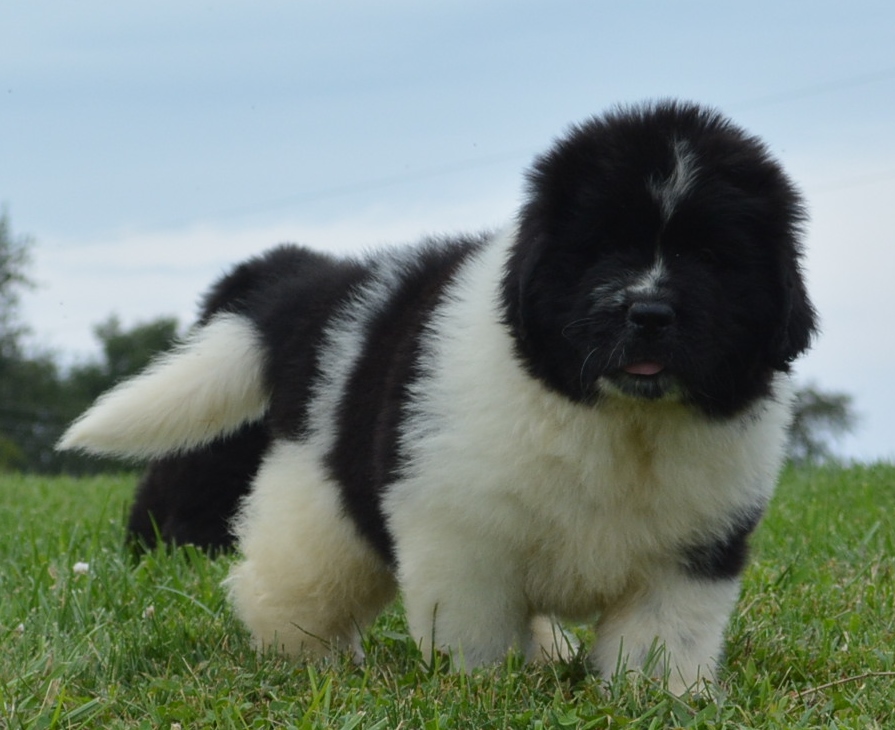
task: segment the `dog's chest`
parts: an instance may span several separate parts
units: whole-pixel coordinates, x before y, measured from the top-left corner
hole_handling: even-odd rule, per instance
[[[519,525],[520,570],[524,576],[526,596],[535,609],[570,617],[587,616],[649,575],[654,567],[681,560],[683,550],[719,529],[737,509],[739,478],[736,470],[730,471],[701,453],[678,454],[674,438],[636,426],[625,426],[611,430],[598,429],[588,444],[574,444],[574,437],[567,437],[568,454],[554,444],[555,454],[518,460],[522,465],[514,487],[524,507],[526,525]]]
[[[665,521],[661,515],[660,500],[649,501],[642,498],[617,499],[611,494],[605,500],[586,493],[578,499],[567,499],[568,491],[559,487],[556,502],[533,505],[530,522],[520,533],[520,569],[525,577],[526,592],[530,600],[542,609],[565,614],[591,613],[603,603],[624,591],[635,575],[641,572],[650,562],[661,559],[671,551],[678,540],[677,532],[686,529],[679,517]],[[594,486],[596,491],[607,486],[606,481]],[[614,491],[615,484],[605,491]]]

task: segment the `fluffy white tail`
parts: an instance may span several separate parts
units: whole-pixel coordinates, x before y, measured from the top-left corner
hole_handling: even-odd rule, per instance
[[[102,396],[69,427],[56,446],[61,450],[82,450],[90,453],[141,458],[157,457],[201,446],[249,421],[259,419],[268,408],[268,394],[263,381],[264,352],[258,334],[248,318],[224,313],[196,332],[181,346],[158,359],[138,375],[120,384]]]

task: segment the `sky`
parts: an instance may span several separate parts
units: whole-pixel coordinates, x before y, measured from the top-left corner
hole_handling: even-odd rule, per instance
[[[719,0],[604,0],[301,1],[112,3],[96,1],[29,0],[0,6],[0,202],[15,233],[34,238],[31,275],[38,285],[23,301],[22,315],[33,331],[30,344],[72,364],[99,356],[93,327],[115,313],[127,327],[172,314],[186,327],[194,318],[199,294],[234,263],[280,242],[294,241],[337,252],[354,252],[432,234],[495,228],[511,221],[520,200],[524,169],[572,124],[621,103],[675,97],[715,106],[765,141],[805,194],[812,215],[805,242],[809,289],[822,318],[823,334],[795,369],[798,382],[852,395],[860,421],[856,432],[836,444],[841,456],[862,460],[895,459],[895,297],[890,290],[895,264],[891,218],[895,203],[895,4],[888,0],[754,0],[748,3]]]

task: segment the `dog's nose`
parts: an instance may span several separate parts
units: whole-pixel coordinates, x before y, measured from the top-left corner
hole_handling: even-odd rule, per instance
[[[646,331],[655,332],[669,326],[674,322],[676,317],[674,309],[670,305],[660,302],[635,302],[628,308],[628,321],[637,327]]]

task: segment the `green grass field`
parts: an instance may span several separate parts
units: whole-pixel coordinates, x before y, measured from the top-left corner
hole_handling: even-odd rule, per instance
[[[384,616],[369,635],[366,664],[357,667],[348,661],[301,666],[275,656],[256,656],[227,606],[221,586],[229,558],[213,561],[191,549],[153,553],[136,564],[122,546],[124,514],[136,479],[130,476],[76,480],[0,475],[0,728],[452,728],[895,728],[895,466],[793,471],[786,473],[768,515],[753,541],[754,557],[728,636],[727,670],[718,697],[675,699],[653,683],[631,674],[608,687],[586,672],[581,662],[533,667],[510,657],[505,664],[466,677],[425,665],[405,636],[399,610]]]

